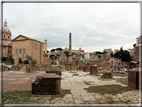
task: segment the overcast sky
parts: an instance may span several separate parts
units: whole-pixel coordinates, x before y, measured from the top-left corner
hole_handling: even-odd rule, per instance
[[[12,40],[20,34],[26,36],[36,39],[43,42],[47,39],[47,48],[48,50],[59,47],[66,48],[64,47],[69,47],[69,33],[72,32],[72,49],[78,49],[81,47],[86,52],[103,51],[103,49],[120,49],[121,46],[123,46],[123,49],[133,48],[133,44],[136,43],[136,38],[140,36],[140,3],[3,3],[3,22],[6,18],[8,26],[11,31],[12,35]]]

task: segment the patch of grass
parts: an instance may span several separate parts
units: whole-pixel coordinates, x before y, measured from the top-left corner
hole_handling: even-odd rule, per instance
[[[112,72],[112,75],[115,76],[128,77],[128,74],[126,74],[116,73]]]
[[[53,95],[33,95],[31,91],[12,91],[4,92],[3,94],[3,98],[2,100],[3,104],[34,104],[32,103],[37,104],[42,104],[46,101],[44,99],[46,96],[46,98],[48,97],[50,101],[55,98],[59,97],[63,97],[62,98],[67,94],[71,94],[70,91],[71,90],[62,90],[62,93],[61,94]]]
[[[71,76],[78,76],[80,74],[74,74]]]
[[[29,98],[30,98],[31,92],[32,91],[7,91],[9,92],[4,92],[3,95],[3,103],[6,104],[22,104],[32,102]]]
[[[124,101],[120,100],[122,101],[116,101],[110,100],[112,101],[108,101],[107,104],[120,104],[118,103],[127,104],[131,101],[130,100]]]
[[[87,85],[90,85],[90,82],[83,82]]]
[[[113,94],[113,95],[122,93],[128,91],[132,90],[132,88],[127,87],[123,87],[120,85],[104,85],[100,86],[91,86],[88,88],[83,88],[88,91],[86,92],[92,92],[102,94]]]

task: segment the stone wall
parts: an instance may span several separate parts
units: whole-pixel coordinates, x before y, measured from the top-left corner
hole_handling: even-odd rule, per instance
[[[4,71],[8,71],[8,67],[3,65],[2,64],[2,69],[3,73]]]

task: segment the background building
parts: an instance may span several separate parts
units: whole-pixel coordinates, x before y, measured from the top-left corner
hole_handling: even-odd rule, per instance
[[[12,55],[12,45],[11,32],[8,27],[7,24],[6,20],[4,23],[4,25],[2,29],[2,35],[3,33],[2,38],[2,43],[3,41],[2,47],[2,51],[3,57],[8,57]]]
[[[44,43],[41,42],[35,39],[30,38],[22,35],[19,35],[19,36],[14,39],[13,38],[12,45],[12,56],[14,59],[15,63],[18,63],[20,57],[21,59],[22,57],[22,61],[27,60],[26,57],[26,55],[28,55],[32,57],[32,59],[35,59],[39,65],[40,63],[41,65],[42,60],[43,62],[44,48]]]

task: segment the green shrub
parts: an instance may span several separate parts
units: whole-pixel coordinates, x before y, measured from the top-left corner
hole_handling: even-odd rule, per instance
[[[10,61],[13,65],[14,63],[14,58],[13,60],[12,56],[10,56]]]
[[[6,61],[7,59],[7,57],[2,57],[2,61]]]
[[[26,60],[25,59],[24,64],[29,64],[29,62],[30,61]]]
[[[23,63],[22,59],[20,57],[18,63]]]

